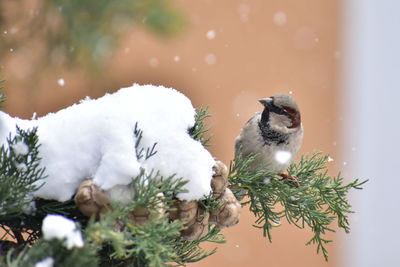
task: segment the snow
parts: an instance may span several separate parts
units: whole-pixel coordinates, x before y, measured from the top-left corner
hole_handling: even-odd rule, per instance
[[[207,31],[206,35],[207,39],[211,40],[215,39],[216,35],[216,31],[214,30],[210,30],[208,31]]]
[[[48,257],[38,262],[33,266],[35,267],[53,267],[54,263],[54,259],[52,257]]]
[[[276,12],[273,16],[273,20],[274,24],[279,25],[277,26],[282,26],[286,24],[287,20],[287,16],[286,13],[282,12],[283,11],[280,11]]]
[[[65,201],[71,199],[82,181],[89,178],[93,179],[94,183],[104,190],[118,192],[121,186],[125,186],[131,183],[133,177],[137,176],[143,168],[148,174],[153,170],[158,171],[164,177],[175,175],[175,179],[182,178],[188,181],[184,188],[189,191],[178,195],[181,200],[192,200],[199,199],[211,192],[210,182],[212,177],[212,167],[215,162],[210,153],[197,141],[192,139],[188,133],[188,129],[194,125],[195,110],[188,98],[176,90],[159,86],[135,84],[131,87],[121,89],[113,94],[108,94],[96,100],[88,98],[56,113],[51,113],[36,120],[23,120],[11,117],[7,114],[0,111],[0,144],[5,144],[10,132],[15,135],[16,124],[24,130],[38,126],[39,149],[42,166],[46,168],[45,184],[35,193],[35,197]],[[134,129],[136,122],[143,133],[139,148],[145,148],[152,147],[156,142],[156,154],[146,160],[136,158]],[[129,192],[123,195],[129,196]]]
[[[211,53],[206,55],[204,61],[205,59],[205,61],[208,65],[212,65],[216,63],[216,56],[213,54]]]
[[[292,155],[289,151],[285,151],[281,150],[275,153],[275,159],[278,163],[282,164],[286,164],[287,163],[291,160],[292,156]]]
[[[179,62],[180,61],[180,57],[178,56],[174,56],[174,60],[175,62]]]
[[[28,154],[29,150],[28,146],[22,141],[17,141],[16,143],[12,145],[12,149],[17,156],[24,156]]]
[[[47,240],[58,239],[64,242],[65,247],[69,249],[76,247],[84,247],[84,242],[80,231],[77,227],[74,221],[60,215],[47,215],[44,219],[42,225],[42,230],[44,239]]]
[[[330,156],[329,155],[327,161],[329,162],[333,162],[335,160]]]
[[[61,78],[57,80],[58,85],[60,86],[64,86],[65,84],[65,80]]]
[[[23,207],[23,212],[28,215],[34,215],[37,209],[36,207],[36,203],[33,199],[33,196],[30,194],[29,193],[26,197],[28,204]]]
[[[26,172],[28,169],[27,165],[24,163],[18,163],[15,165],[17,169],[21,172]]]

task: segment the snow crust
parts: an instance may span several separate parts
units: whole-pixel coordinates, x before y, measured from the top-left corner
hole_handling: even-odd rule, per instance
[[[178,195],[181,200],[189,200],[200,199],[211,191],[210,183],[212,176],[212,167],[215,162],[211,155],[199,142],[192,139],[188,133],[188,129],[194,125],[195,110],[188,98],[176,90],[159,86],[134,84],[130,87],[121,89],[113,94],[108,94],[98,99],[94,100],[87,98],[67,108],[34,120],[23,120],[11,117],[7,114],[0,111],[0,144],[4,144],[9,134],[15,135],[16,124],[23,129],[28,129],[37,126],[40,148],[41,163],[46,169],[47,178],[44,185],[36,192],[34,196],[61,201],[69,200],[76,191],[80,183],[86,179],[91,179],[102,189],[111,191],[115,187],[129,184],[132,177],[138,176],[142,167],[147,172],[155,170],[165,177],[173,175],[177,178],[182,178],[188,181],[185,188],[189,192]],[[146,160],[137,158],[135,150],[136,138],[134,134],[135,123],[144,132],[138,149],[151,147],[156,143],[155,149],[157,153]]]
[[[69,249],[76,247],[83,247],[84,243],[80,230],[76,226],[75,222],[72,220],[60,215],[47,215],[44,219],[42,225],[42,230],[44,239],[48,240],[57,239],[64,241],[65,247]]]

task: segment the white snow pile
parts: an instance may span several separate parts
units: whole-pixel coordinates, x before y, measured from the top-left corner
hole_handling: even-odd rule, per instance
[[[21,141],[17,141],[12,147],[12,149],[16,155],[20,155],[24,156],[28,154],[29,150],[28,146],[23,142]]]
[[[54,265],[54,259],[52,257],[48,257],[38,262],[33,266],[35,267],[53,267]]]
[[[77,227],[74,221],[60,215],[47,215],[44,219],[42,225],[42,230],[44,239],[47,240],[57,239],[63,241],[66,248],[69,249],[76,247],[83,247],[84,243],[80,230]]]
[[[165,177],[173,175],[177,178],[182,178],[188,181],[185,187],[188,191],[177,196],[182,200],[189,200],[200,199],[211,191],[210,183],[212,176],[212,167],[215,161],[209,152],[197,141],[191,138],[187,130],[194,125],[195,110],[188,98],[176,90],[159,86],[134,84],[132,87],[124,88],[95,100],[87,98],[67,108],[34,120],[24,120],[13,118],[0,110],[0,145],[6,143],[6,139],[10,134],[15,135],[17,125],[24,130],[37,126],[40,146],[39,150],[42,164],[46,169],[47,178],[44,185],[36,192],[34,196],[61,201],[65,201],[71,198],[82,181],[86,179],[92,179],[102,189],[111,191],[115,187],[129,184],[132,178],[140,173],[141,168],[148,172],[155,170]],[[138,159],[135,150],[136,139],[134,132],[136,122],[143,135],[139,148],[149,149],[155,144],[156,154],[145,161],[145,157]],[[23,146],[19,146],[20,153],[25,153]]]

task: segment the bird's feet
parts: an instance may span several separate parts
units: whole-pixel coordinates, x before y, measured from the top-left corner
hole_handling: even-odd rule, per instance
[[[295,185],[297,188],[300,187],[300,182],[297,176],[295,176],[283,173],[279,173],[281,174],[277,174],[282,177],[280,180],[284,180],[287,179],[293,181]]]

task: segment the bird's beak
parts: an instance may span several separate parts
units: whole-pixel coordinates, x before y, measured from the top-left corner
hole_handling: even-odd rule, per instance
[[[269,98],[264,98],[259,100],[260,103],[265,107],[267,107],[271,105],[273,100],[270,96]]]

